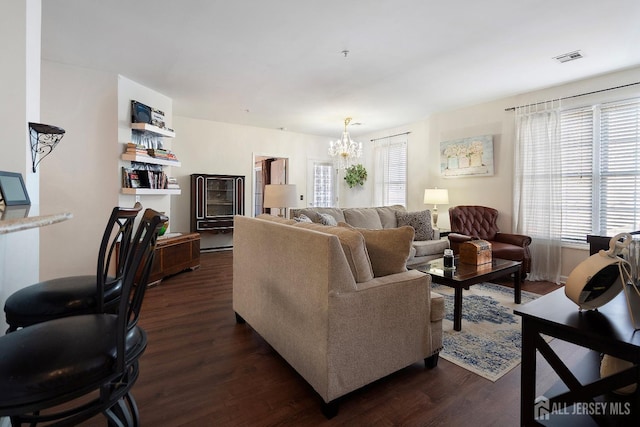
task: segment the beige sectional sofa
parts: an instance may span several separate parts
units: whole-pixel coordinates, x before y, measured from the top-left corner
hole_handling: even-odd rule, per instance
[[[328,418],[336,414],[337,398],[407,366],[424,360],[427,367],[435,367],[442,345],[442,319],[444,315],[443,296],[430,292],[430,275],[414,270],[407,270],[404,264],[413,236],[413,229],[406,227],[389,230],[358,231],[347,226],[333,227],[292,221],[267,215],[256,218],[237,216],[234,223],[233,276],[233,307],[238,323],[246,322],[259,334],[310,384],[323,400],[323,411]],[[394,252],[390,257],[385,257],[384,250]]]
[[[440,240],[439,230],[432,228],[431,223],[430,211],[414,212],[408,212],[401,204],[392,206],[359,208],[315,208],[291,209],[291,218],[299,218],[302,214],[315,223],[327,223],[322,215],[330,215],[337,223],[344,222],[357,228],[370,229],[380,229],[397,228],[399,219],[405,223],[414,226],[417,232],[407,264],[409,266],[414,266],[443,256],[444,250],[450,246],[447,239]],[[416,223],[416,217],[423,220]]]

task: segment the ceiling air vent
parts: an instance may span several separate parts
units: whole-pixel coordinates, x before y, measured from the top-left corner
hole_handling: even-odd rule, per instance
[[[561,63],[563,63],[571,61],[582,58],[584,57],[581,51],[578,50],[560,55],[553,58],[554,59]]]

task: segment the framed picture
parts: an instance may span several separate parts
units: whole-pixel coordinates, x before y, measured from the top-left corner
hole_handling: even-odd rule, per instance
[[[491,176],[494,174],[493,151],[493,139],[492,135],[479,136],[443,142],[440,143],[441,175],[449,178],[475,176]]]
[[[19,173],[0,171],[0,195],[3,201],[6,206],[30,205],[30,200],[21,174]]]

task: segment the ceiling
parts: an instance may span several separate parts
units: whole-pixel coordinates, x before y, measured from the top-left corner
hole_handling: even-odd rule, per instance
[[[640,65],[640,0],[487,0],[483,1],[461,0],[180,0],[42,0],[42,59],[120,74],[173,99],[173,115],[335,137],[339,136],[345,116],[354,117],[349,131],[356,136],[424,119],[431,114],[565,83],[570,81]],[[561,64],[551,58],[580,49],[585,58]]]

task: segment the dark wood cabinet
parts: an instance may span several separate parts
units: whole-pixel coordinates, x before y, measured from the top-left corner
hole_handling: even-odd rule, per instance
[[[200,235],[197,233],[170,233],[169,235],[158,237],[154,258],[148,281],[149,285],[153,285],[159,283],[164,277],[175,274],[189,269],[192,270],[197,269],[200,265]]]
[[[186,270],[196,270],[200,265],[200,235],[197,233],[182,233],[177,232],[158,237],[154,254],[154,258],[147,282],[148,286],[152,286],[161,282],[164,277],[176,274]],[[118,254],[120,248],[120,244],[118,241],[116,249]]]
[[[233,231],[233,219],[235,215],[244,215],[244,197],[245,177],[232,175],[191,174],[191,232],[227,233]]]

